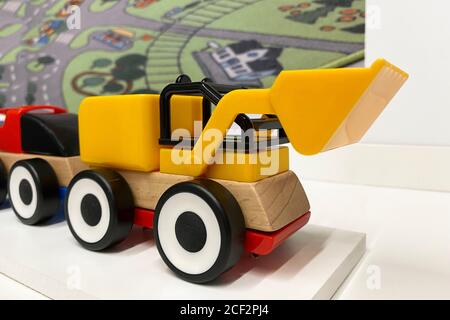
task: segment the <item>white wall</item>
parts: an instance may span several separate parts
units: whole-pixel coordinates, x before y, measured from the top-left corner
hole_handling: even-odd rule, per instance
[[[366,60],[368,64],[378,57],[383,57],[398,65],[410,74],[410,79],[392,103],[385,111],[367,135],[364,141],[372,143],[420,145],[450,146],[450,1],[444,0],[367,0],[367,39]]]

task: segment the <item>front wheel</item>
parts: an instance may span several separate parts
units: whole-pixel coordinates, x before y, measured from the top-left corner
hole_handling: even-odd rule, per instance
[[[95,251],[100,251],[119,243],[127,237],[133,225],[134,219],[134,207],[132,194],[130,189],[124,178],[117,173],[105,169],[83,171],[73,178],[68,188],[65,204],[65,210],[66,218],[71,232],[78,242],[87,249]]]
[[[200,179],[178,184],[168,189],[162,196],[157,205],[155,212],[155,238],[158,250],[163,260],[173,272],[186,281],[197,283],[205,283],[214,280],[227,270],[235,265],[240,258],[243,251],[243,247],[245,231],[245,222],[239,205],[231,193],[224,187],[217,182],[205,179]]]

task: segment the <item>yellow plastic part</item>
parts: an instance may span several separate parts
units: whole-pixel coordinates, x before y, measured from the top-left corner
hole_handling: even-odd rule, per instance
[[[235,90],[224,96],[217,106],[203,133],[199,138],[192,151],[184,151],[191,164],[178,164],[176,168],[169,168],[175,173],[192,176],[201,176],[207,172],[209,164],[222,143],[221,139],[208,140],[204,133],[211,129],[219,130],[224,135],[239,113],[258,114],[272,114],[278,117],[292,144],[299,153],[311,155],[335,148],[358,142],[404,83],[408,77],[406,73],[384,60],[379,59],[369,68],[361,68],[285,71],[277,78],[272,89]]]
[[[289,169],[289,149],[286,147],[280,147],[258,152],[250,153],[228,152],[221,151],[214,157],[220,161],[209,166],[205,174],[205,177],[216,179],[243,182],[255,182],[274,175],[285,172]],[[189,151],[183,150],[175,150],[168,148],[163,148],[160,150],[161,156],[161,166],[160,171],[164,173],[185,175],[184,165],[180,165],[172,161],[173,152],[177,152],[181,158],[185,151],[189,157]],[[200,165],[198,164],[191,164],[194,166]]]
[[[329,70],[293,71],[283,72],[277,79],[271,91],[271,103],[285,130],[294,148],[300,153],[306,155],[313,155],[325,151],[358,142],[364,135],[404,83],[408,77],[406,73],[384,60],[379,59],[369,68],[353,68]]]
[[[159,126],[159,95],[124,95],[120,96],[90,97],[83,100],[79,110],[79,128],[81,160],[90,165],[141,171],[151,171],[159,169],[159,151],[160,147],[158,141],[160,133]]]
[[[190,96],[173,96],[171,99],[171,126],[172,132],[177,129],[183,129],[188,131],[190,136],[193,137],[195,133],[195,129],[194,126],[196,120],[200,125],[199,130],[201,131],[202,126],[201,124],[202,118],[202,97]],[[158,122],[159,120],[159,110],[158,112]]]
[[[80,148],[81,159],[86,163],[97,166],[148,172],[158,170],[160,162],[159,152],[160,148],[159,141],[160,134],[159,95],[122,95],[117,96],[91,97],[84,99],[80,107],[79,116]],[[182,128],[188,130],[190,134],[194,135],[194,121],[201,121],[202,117],[201,99],[197,97],[175,96],[171,99],[172,121],[172,129]]]
[[[245,91],[245,95],[242,94],[243,90],[232,91],[224,96],[216,107],[210,119],[204,129],[197,142],[192,150],[185,150],[183,155],[187,160],[180,164],[165,172],[193,176],[200,176],[205,174],[209,165],[222,144],[223,139],[212,139],[212,142],[206,137],[205,132],[209,132],[209,130],[219,131],[224,137],[239,113],[258,114],[273,114],[273,110],[268,97],[269,90],[261,89],[249,89]],[[161,159],[161,160],[166,166],[165,159]]]

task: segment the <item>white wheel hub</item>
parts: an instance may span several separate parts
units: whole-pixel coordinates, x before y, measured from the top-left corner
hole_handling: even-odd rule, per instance
[[[9,194],[11,202],[18,215],[24,219],[29,219],[33,217],[36,212],[37,206],[38,205],[37,198],[37,190],[36,183],[31,174],[25,167],[21,166],[15,167],[11,173],[9,183]],[[24,181],[28,183],[31,189],[31,202],[27,204],[23,200],[20,194],[20,184],[24,182]]]
[[[213,211],[209,205],[200,197],[192,193],[184,192],[173,195],[167,200],[162,207],[159,215],[158,226],[158,236],[161,247],[168,260],[178,269],[185,273],[193,275],[201,274],[209,270],[215,263],[219,255],[221,247],[221,234],[219,224]],[[178,219],[182,214],[187,212],[191,212],[196,214],[202,221],[206,230],[206,241],[202,249],[197,252],[191,252],[186,250],[178,241],[175,227]]]
[[[67,206],[70,223],[76,235],[86,243],[96,243],[103,239],[108,230],[110,221],[110,214],[111,212],[107,196],[104,190],[95,180],[84,178],[76,182],[71,189],[68,198]],[[83,217],[81,210],[81,204],[85,196],[92,195],[99,201],[101,210],[99,222],[94,226],[89,225]]]

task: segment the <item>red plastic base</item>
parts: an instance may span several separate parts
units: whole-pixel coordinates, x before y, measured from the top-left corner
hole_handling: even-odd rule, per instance
[[[245,251],[258,255],[268,255],[275,249],[284,241],[297,231],[307,224],[312,213],[308,212],[307,213],[283,228],[275,232],[264,232],[253,230],[247,230],[246,234],[245,245]]]
[[[294,233],[307,224],[310,218],[311,213],[307,211],[307,213],[283,228],[275,232],[264,232],[247,229],[245,237],[245,250],[250,253],[257,255],[268,255]],[[146,228],[152,229],[154,225],[153,221],[154,217],[154,211],[140,208],[135,208],[135,220],[134,224]]]
[[[145,228],[153,229],[154,223],[153,224],[154,215],[154,211],[140,208],[135,208],[135,219],[134,224]]]

